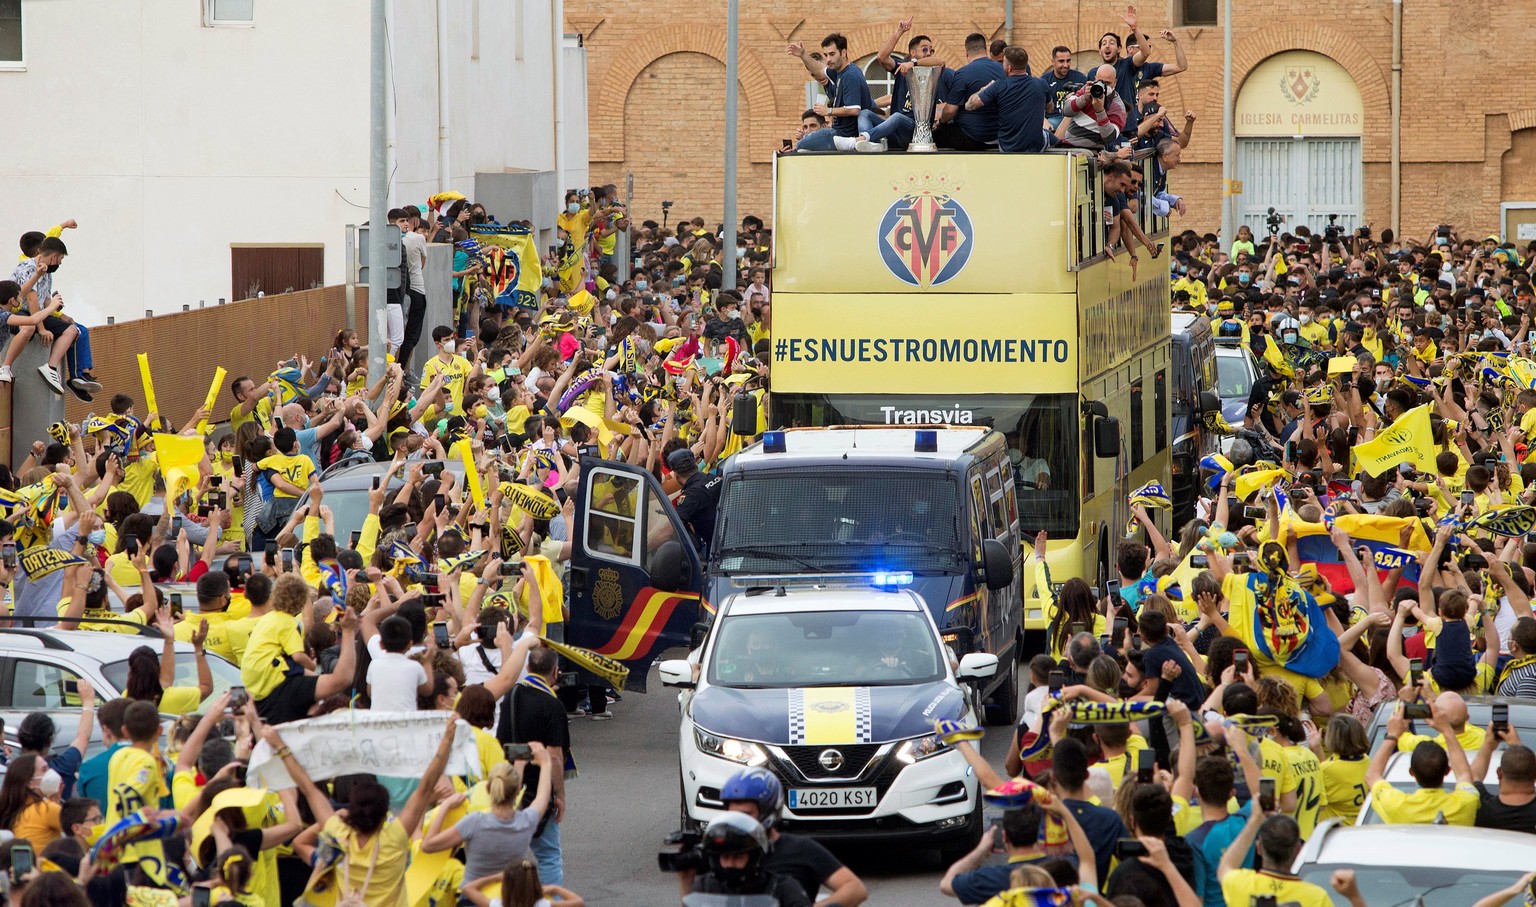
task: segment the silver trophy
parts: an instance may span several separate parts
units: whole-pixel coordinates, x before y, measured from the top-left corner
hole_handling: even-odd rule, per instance
[[[932,132],[932,122],[941,67],[935,66],[913,65],[906,75],[914,123],[914,134],[906,150],[910,152],[933,152],[937,151]]]

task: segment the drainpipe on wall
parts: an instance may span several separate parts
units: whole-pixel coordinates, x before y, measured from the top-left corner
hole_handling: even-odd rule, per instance
[[[553,80],[554,166],[559,207],[563,209],[565,192],[568,187],[566,181],[566,164],[565,135],[563,123],[563,102],[565,94],[565,82],[563,62],[563,0],[550,0],[551,30],[551,44]]]
[[[1392,42],[1391,121],[1390,206],[1391,224],[1395,236],[1401,236],[1401,167],[1402,163],[1401,144],[1402,80],[1402,19],[1403,5],[1402,0],[1392,0]]]
[[[436,7],[437,33],[438,169],[438,192],[444,192],[451,188],[451,152],[449,108],[450,98],[448,85],[449,49],[449,20],[447,0],[437,0]]]

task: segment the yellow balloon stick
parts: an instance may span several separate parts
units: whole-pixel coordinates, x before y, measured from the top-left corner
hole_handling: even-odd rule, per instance
[[[220,365],[216,371],[205,402],[205,409],[211,414],[226,376],[226,370]],[[198,433],[206,437],[208,426],[208,419],[206,416],[199,422]]]
[[[152,380],[149,362],[147,354],[139,353],[137,358],[145,396],[145,402],[147,409],[147,420],[152,426],[158,415],[158,407]]]
[[[469,440],[458,441],[465,468],[465,479],[477,509],[484,510],[485,506],[484,492],[480,476],[477,469]]]

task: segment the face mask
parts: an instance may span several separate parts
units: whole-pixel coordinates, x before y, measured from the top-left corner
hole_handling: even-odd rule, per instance
[[[747,252],[747,249],[743,247],[739,247],[736,249],[738,258],[744,258]]]
[[[738,320],[742,317],[738,310],[731,310],[726,313],[726,317],[731,320]]]
[[[569,214],[574,215],[578,213],[580,209],[579,203],[573,203],[567,203],[566,209]]]
[[[1248,285],[1251,280],[1251,276],[1246,272],[1241,272],[1236,276],[1240,285]]]
[[[1312,319],[1312,316],[1308,314],[1301,314],[1299,317],[1300,324],[1305,325],[1310,323]]]
[[[55,272],[59,269],[60,265],[58,264],[53,264],[48,267],[47,272],[51,274]]]
[[[1176,270],[1177,273],[1181,275],[1186,275],[1188,272],[1188,268],[1184,266],[1179,266]]]
[[[104,528],[97,529],[89,533],[86,540],[91,544],[99,547],[105,545],[106,535]]]
[[[637,290],[642,292],[648,289],[649,283],[644,280],[637,280],[635,284]]]
[[[233,453],[229,451],[220,451],[217,456],[221,462],[230,462],[233,457]]]
[[[1401,631],[1404,639],[1410,638],[1416,634],[1416,629],[1411,627],[1406,627]]]
[[[456,349],[456,341],[452,340],[447,340],[443,342],[441,347],[443,352],[450,354],[454,353]]]
[[[1282,334],[1282,341],[1288,344],[1294,344],[1297,342],[1298,334],[1293,331],[1287,331]]]
[[[1426,313],[1433,313],[1437,312],[1436,307],[1432,304],[1426,304],[1425,309]]]
[[[552,287],[552,279],[548,277],[544,277],[541,282],[542,288],[548,288]]]
[[[1351,319],[1358,319],[1361,315],[1361,311],[1358,309],[1352,309],[1348,312]]]

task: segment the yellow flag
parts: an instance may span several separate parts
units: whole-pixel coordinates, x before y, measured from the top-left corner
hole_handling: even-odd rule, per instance
[[[1287,474],[1285,469],[1254,470],[1237,476],[1234,483],[1234,490],[1239,500],[1246,500],[1253,492],[1270,486]]]
[[[623,690],[630,670],[621,662],[586,649],[552,641],[544,637],[540,637],[541,643],[578,666],[587,670],[610,683],[617,690]]]
[[[198,465],[205,456],[204,438],[197,436],[182,436],[157,432],[154,436],[158,466],[165,478],[167,493],[172,496],[197,482],[199,474]]]
[[[1433,443],[1429,404],[1424,404],[1405,413],[1390,426],[1376,435],[1372,440],[1355,445],[1354,452],[1358,472],[1379,475],[1394,469],[1401,463],[1411,462],[1420,470],[1433,470],[1436,453]]]

